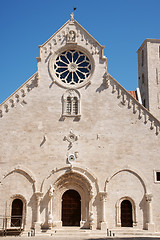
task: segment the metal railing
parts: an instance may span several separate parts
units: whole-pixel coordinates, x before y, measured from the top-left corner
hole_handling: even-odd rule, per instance
[[[4,216],[0,215],[0,234],[1,236],[14,235],[20,235],[23,229],[23,220],[22,216]]]

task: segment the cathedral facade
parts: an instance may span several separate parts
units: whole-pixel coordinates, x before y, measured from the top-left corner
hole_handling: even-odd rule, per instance
[[[149,232],[160,232],[160,210],[159,206],[160,184],[160,140],[159,136],[160,130],[160,74],[160,40],[146,39],[138,51],[139,87],[136,98],[118,83],[107,71],[107,59],[103,53],[103,48],[71,15],[71,19],[64,24],[57,32],[40,47],[40,54],[37,59],[38,69],[36,73],[0,105],[0,124],[1,128],[0,145],[0,178],[0,211],[1,219],[7,219],[6,228],[20,227],[27,232],[34,228],[38,232],[55,230],[69,226],[92,230],[121,229],[131,228],[136,230],[145,230]]]

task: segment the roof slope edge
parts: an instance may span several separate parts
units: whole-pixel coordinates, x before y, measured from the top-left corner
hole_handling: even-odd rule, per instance
[[[3,117],[4,113],[6,113],[10,110],[8,109],[15,107],[18,103],[25,104],[24,98],[30,91],[36,87],[38,87],[38,72],[36,72],[14,92],[4,101],[0,104],[0,117]]]
[[[160,121],[154,116],[141,104],[122,86],[108,73],[107,72],[107,77],[106,79],[108,88],[110,85],[111,89],[112,94],[117,93],[117,97],[123,105],[128,107],[128,109],[133,109],[133,114],[137,114],[139,120],[143,120],[144,124],[147,124],[147,122],[150,122],[150,128],[151,130],[155,129],[155,134],[158,135],[160,131]]]
[[[71,21],[69,20],[64,24],[63,25],[63,26],[58,29],[48,40],[41,45],[38,46],[40,47],[44,47],[49,41],[50,43],[50,40],[62,30],[66,25],[71,23]],[[103,49],[104,49],[104,46],[101,45],[88,31],[83,27],[75,20],[74,19],[73,23],[76,24],[88,35]]]

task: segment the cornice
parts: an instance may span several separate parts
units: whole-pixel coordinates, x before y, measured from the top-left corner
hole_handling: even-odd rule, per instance
[[[30,91],[36,87],[38,87],[38,72],[37,72],[34,74],[23,84],[13,93],[3,102],[0,105],[0,118],[2,118],[5,114],[9,112],[9,110],[15,107],[19,104],[21,104],[23,107],[26,104],[25,99],[26,96]]]
[[[121,103],[129,109],[132,109],[133,114],[137,115],[137,117],[138,119],[143,121],[143,123],[147,125],[148,121],[150,124],[150,130],[155,130],[155,134],[158,135],[160,131],[160,121],[155,117],[141,104],[124,88],[108,73],[107,72],[106,81],[106,87],[109,88],[110,88],[112,94],[117,94],[117,97]]]
[[[147,42],[158,43],[160,44],[160,39],[145,39],[144,41],[137,51],[137,53],[140,51]]]

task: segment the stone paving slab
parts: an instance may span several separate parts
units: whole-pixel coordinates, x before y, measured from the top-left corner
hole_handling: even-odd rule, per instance
[[[62,236],[64,237],[58,236],[60,237],[56,236],[43,236],[27,237],[20,237],[18,236],[14,237],[16,236],[9,237],[11,236],[7,236],[5,237],[0,237],[0,239],[5,240],[5,239],[8,240],[74,240],[72,239],[77,240],[112,240],[110,239],[115,240],[160,240],[160,237],[122,237],[124,238],[114,237],[98,238],[94,237],[96,238],[83,237],[67,236]]]

